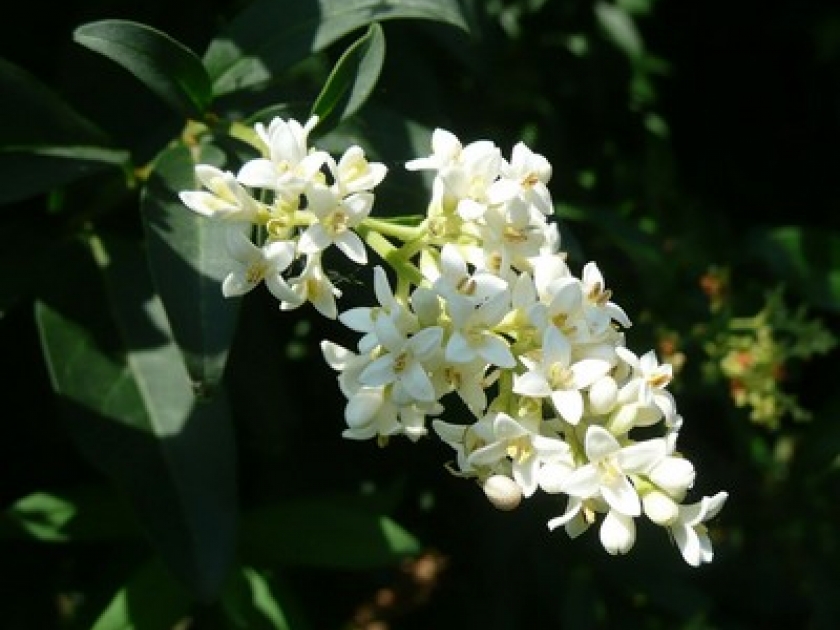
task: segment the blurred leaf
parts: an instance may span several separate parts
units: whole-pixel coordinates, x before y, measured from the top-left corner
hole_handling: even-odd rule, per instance
[[[596,2],[595,7],[595,14],[599,23],[613,43],[626,54],[629,59],[636,60],[642,57],[644,52],[644,44],[633,19],[624,8],[604,2]]]
[[[101,147],[81,146],[34,146],[0,149],[0,204],[10,203],[52,191],[61,186],[78,180],[105,169],[117,167],[125,169],[130,163],[131,155],[126,151]]]
[[[152,291],[140,248],[114,239],[92,240],[92,249],[102,277],[64,275],[68,293],[59,308],[40,301],[36,306],[36,319],[53,389],[61,396],[69,414],[67,428],[85,455],[123,488],[135,508],[139,520],[167,565],[200,598],[211,598],[219,592],[234,554],[236,517],[235,448],[227,400],[220,396],[205,404],[197,403],[180,353],[171,340],[164,310]],[[103,279],[108,299],[92,300],[81,291]],[[101,317],[110,312],[112,321]]]
[[[177,191],[197,189],[201,187],[194,174],[195,162],[221,164],[223,158],[220,151],[211,145],[202,145],[194,158],[190,149],[181,143],[165,150],[155,160],[148,184],[144,187],[141,198],[141,209],[148,250],[148,260],[153,280],[167,314],[173,335],[182,353],[195,390],[200,396],[211,395],[222,376],[235,329],[241,300],[224,298],[220,285],[230,268],[225,241],[226,232],[237,226],[209,220],[188,209],[178,198]]]
[[[50,88],[24,70],[0,57],[0,93],[4,94],[0,102],[0,149],[11,147],[46,145],[107,145],[107,138],[104,132],[77,112]]]
[[[209,78],[199,58],[185,46],[165,33],[145,25],[125,20],[104,20],[81,25],[74,33],[74,41],[109,58],[124,67],[141,81],[153,92],[177,112],[187,117],[201,117],[212,101],[212,92]]]
[[[222,597],[222,605],[231,628],[247,630],[287,630],[293,627],[276,598],[270,580],[252,567],[241,566],[233,575]]]
[[[376,84],[383,66],[385,55],[385,40],[380,24],[372,24],[364,35],[351,45],[338,61],[312,107],[312,114],[320,117],[319,124],[327,124],[336,123],[352,116],[367,100]]]
[[[659,247],[653,239],[636,225],[613,210],[594,206],[579,207],[566,204],[556,204],[555,209],[557,218],[561,223],[561,233],[563,229],[563,221],[583,221],[595,224],[605,237],[637,263],[658,266],[664,265],[663,255]],[[589,254],[581,249],[582,261],[589,260]]]
[[[344,569],[367,569],[391,565],[422,550],[416,538],[387,516],[368,510],[364,497],[318,497],[297,499],[253,509],[243,516],[242,544],[246,554],[255,563],[273,562],[288,565]]]
[[[115,594],[90,630],[161,630],[174,628],[176,624],[184,618],[189,611],[191,603],[190,597],[178,583],[174,581],[164,566],[157,558],[142,565]]]
[[[794,291],[815,306],[835,311],[840,311],[840,234],[829,231],[821,231],[798,226],[788,226],[755,231],[750,241],[752,252],[767,265],[783,281]]]
[[[248,88],[267,81],[284,70],[309,57],[311,53],[322,51],[342,37],[355,30],[388,19],[425,19],[443,22],[467,30],[466,22],[457,0],[323,0],[304,2],[297,0],[256,0],[248,5],[209,46],[204,56],[204,63],[212,79],[214,95],[220,95]]]
[[[37,492],[19,499],[0,516],[0,536],[26,536],[45,542],[95,541],[134,538],[140,534],[135,523],[126,512],[125,506],[110,489],[102,486],[86,486],[53,493]]]

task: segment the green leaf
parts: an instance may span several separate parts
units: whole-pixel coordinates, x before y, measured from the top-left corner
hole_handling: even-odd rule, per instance
[[[252,567],[241,566],[234,574],[222,596],[222,607],[232,629],[253,630],[288,630],[294,626],[284,611],[278,596],[276,584],[265,575]]]
[[[314,53],[322,51],[342,37],[357,29],[389,19],[426,19],[450,24],[467,31],[466,21],[456,0],[322,0],[303,2],[296,0],[257,0],[248,5],[209,46],[204,56],[204,64],[212,79],[213,91],[216,96],[252,87],[268,80]]]
[[[343,569],[364,569],[388,566],[420,551],[421,546],[417,539],[386,515],[372,511],[365,505],[364,497],[317,497],[289,500],[278,504],[255,508],[243,517],[242,541],[244,552],[255,563],[273,562],[288,565]]]
[[[0,57],[0,92],[4,95],[0,100],[0,150],[12,147],[48,145],[108,145],[107,135],[94,124],[79,114],[55,92],[29,73]]]
[[[0,204],[7,204],[49,192],[60,186],[68,184],[109,168],[127,169],[131,160],[130,152],[100,147],[80,146],[32,146],[30,147],[6,148],[0,149]]]
[[[129,539],[137,537],[140,533],[123,504],[111,489],[100,486],[85,486],[53,493],[37,492],[17,500],[0,517],[0,536],[29,537],[43,542],[94,541]]]
[[[74,41],[115,61],[134,75],[176,112],[187,117],[201,117],[212,101],[211,83],[200,59],[188,48],[168,35],[146,25],[124,20],[103,20],[82,25],[74,31]]]
[[[751,248],[755,256],[762,260],[783,281],[794,291],[815,306],[835,311],[840,311],[840,234],[797,226],[787,226],[757,231],[751,237]]]
[[[174,581],[160,560],[154,559],[142,565],[114,595],[93,625],[91,630],[157,630],[173,628],[188,614],[192,602],[188,594],[181,585]]]
[[[126,493],[144,530],[170,570],[199,598],[209,599],[219,593],[234,555],[237,511],[234,438],[226,397],[218,396],[208,403],[198,403],[178,348],[173,344],[163,308],[153,292],[141,248],[115,239],[93,240],[91,245],[101,278],[89,260],[85,268],[80,260],[68,260],[59,286],[65,290],[36,305],[36,319],[52,386],[66,407],[68,431],[87,458],[107,474]],[[106,295],[90,290],[102,282]]]
[[[372,24],[364,35],[351,45],[338,61],[312,108],[312,114],[320,117],[319,125],[330,126],[331,121],[335,123],[350,117],[363,105],[370,95],[380,75],[384,63],[385,53],[385,40],[380,24]]]
[[[211,395],[222,376],[235,331],[241,299],[226,299],[221,292],[221,284],[230,267],[225,243],[226,231],[237,227],[209,220],[187,208],[178,197],[178,191],[199,189],[201,185],[194,175],[195,162],[221,164],[221,152],[210,144],[199,147],[194,154],[186,145],[177,145],[167,149],[156,158],[149,181],[141,196],[141,208],[148,249],[148,258],[153,280],[167,314],[174,338],[182,353],[195,388],[200,395]]]

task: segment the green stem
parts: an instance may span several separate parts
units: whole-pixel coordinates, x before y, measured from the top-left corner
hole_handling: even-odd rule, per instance
[[[402,255],[400,249],[393,245],[383,234],[376,230],[370,228],[363,223],[359,227],[358,231],[365,243],[393,268],[397,274],[399,279],[404,279],[418,286],[422,282],[423,277],[419,269]]]
[[[384,236],[392,237],[403,242],[415,241],[423,237],[427,232],[425,221],[416,226],[408,226],[392,222],[386,219],[380,219],[372,217],[367,217],[362,222],[359,227],[368,229],[379,233]]]

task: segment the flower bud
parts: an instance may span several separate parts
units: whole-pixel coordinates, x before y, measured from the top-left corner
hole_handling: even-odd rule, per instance
[[[606,414],[610,412],[616,403],[618,391],[618,387],[616,382],[611,376],[604,376],[592,384],[589,391],[589,398],[592,411],[597,414]]]
[[[674,522],[678,518],[679,512],[678,506],[674,500],[661,491],[655,490],[646,494],[642,498],[643,510],[645,514],[653,522],[659,525],[666,526]]]
[[[483,487],[484,492],[491,504],[499,510],[508,511],[515,509],[520,503],[522,499],[522,492],[517,483],[507,476],[497,474],[491,476],[484,482]]]

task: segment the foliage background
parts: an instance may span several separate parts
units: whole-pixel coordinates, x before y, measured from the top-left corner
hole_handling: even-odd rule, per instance
[[[337,133],[362,134],[395,176],[377,206],[394,215],[423,211],[415,181],[395,173],[411,155],[404,117],[420,128],[447,127],[464,139],[489,138],[506,148],[522,138],[556,167],[551,187],[573,265],[596,259],[633,322],[628,345],[640,352],[652,346],[681,365],[674,392],[686,423],[681,447],[699,469],[697,495],[726,489],[731,497],[714,525],[715,562],[690,570],[664,535],[643,529],[629,557],[609,558],[592,535],[573,542],[543,526],[558,507],[540,499],[510,515],[494,512],[475,488],[450,476],[441,466],[450,453],[432,441],[377,446],[341,440],[343,401],[316,347],[322,337],[352,343],[337,326],[302,312],[278,315],[270,298],[254,294],[244,300],[226,375],[235,434],[237,513],[229,515],[257,546],[237,551],[243,567],[221,597],[195,603],[161,566],[120,489],[77,444],[50,383],[34,314],[36,301],[64,292],[53,304],[85,303],[96,315],[81,268],[66,259],[66,237],[82,224],[140,240],[137,191],[120,191],[112,179],[96,177],[6,203],[0,214],[0,337],[4,426],[0,446],[0,625],[4,628],[170,628],[179,617],[183,627],[351,628],[365,610],[391,628],[800,628],[834,628],[840,615],[838,454],[840,450],[836,356],[828,338],[840,321],[840,182],[836,147],[840,138],[840,9],[830,0],[757,2],[623,0],[610,4],[579,0],[462,2],[472,33],[424,20],[384,21],[387,50],[382,76],[364,110]],[[71,41],[76,26],[103,18],[126,18],[156,27],[200,53],[220,27],[249,2],[69,1],[58,4],[29,0],[0,40],[0,55],[50,86],[144,165],[183,126],[127,72]],[[351,36],[291,71],[277,96],[306,109]],[[741,387],[767,393],[779,405],[790,394],[811,417],[797,421],[788,413],[754,418],[731,397]],[[340,509],[343,501],[359,501],[360,491],[397,532],[386,545]],[[767,364],[748,379],[723,361],[730,350],[770,354]],[[348,302],[367,296],[366,276],[346,269]],[[27,517],[20,502],[39,493],[68,498],[59,509],[39,503]],[[313,520],[295,528],[293,513],[315,515],[328,525],[323,532],[311,531]],[[0,144],[8,148],[19,114],[0,122]],[[102,614],[124,594],[123,626]],[[251,510],[292,499],[275,519]],[[201,521],[209,546],[221,524]],[[151,502],[166,492],[152,481],[145,489]],[[753,315],[770,312],[762,338]],[[38,171],[9,172],[38,182]],[[781,302],[766,297],[781,286]]]

